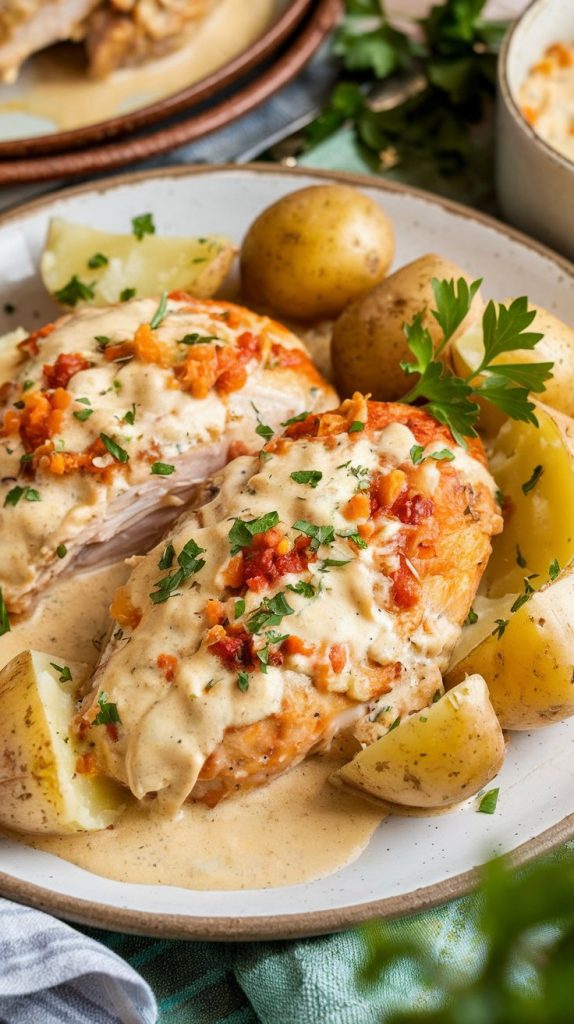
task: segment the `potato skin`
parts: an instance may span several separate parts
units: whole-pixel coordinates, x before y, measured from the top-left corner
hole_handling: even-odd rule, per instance
[[[472,675],[424,711],[413,714],[397,727],[363,750],[347,765],[340,769],[332,779],[336,784],[349,785],[383,801],[396,813],[405,813],[407,808],[434,809],[451,806],[473,795],[491,780],[503,764],[505,746],[502,731],[490,702],[486,684],[479,675]]]
[[[308,187],[288,194],[263,211],[249,228],[241,249],[241,277],[244,296],[249,302],[295,320],[336,317],[350,301],[381,281],[392,261],[394,250],[394,233],[390,220],[374,201],[352,187],[335,184]]]
[[[332,358],[336,386],[343,398],[357,390],[371,394],[375,400],[394,401],[404,396],[415,382],[415,377],[408,378],[400,367],[400,361],[413,359],[402,328],[420,311],[423,315],[423,325],[428,328],[435,343],[442,336],[440,328],[430,311],[435,306],[431,279],[456,279],[463,277],[470,283],[471,279],[461,268],[435,254],[427,254],[401,268],[346,308],[335,324],[332,342]],[[454,336],[481,318],[483,306],[482,299],[477,292],[468,316]]]

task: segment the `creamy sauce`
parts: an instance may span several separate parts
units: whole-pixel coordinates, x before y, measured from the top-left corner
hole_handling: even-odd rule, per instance
[[[243,51],[263,33],[272,19],[276,4],[271,0],[222,0],[195,31],[189,43],[179,51],[143,66],[118,71],[103,81],[90,80],[87,76],[82,49],[71,46],[62,46],[36,55],[26,66],[17,85],[0,89],[0,131],[3,115],[26,114],[20,135],[30,134],[27,118],[39,119],[43,126],[38,135],[54,130],[69,130],[106,120],[157,101],[195,83],[226,64]]]
[[[68,860],[99,875],[134,883],[165,884],[198,889],[222,889],[259,888],[302,883],[334,872],[359,856],[383,816],[382,810],[333,788],[326,780],[339,763],[327,758],[312,758],[270,785],[225,802],[212,810],[200,804],[186,805],[175,820],[151,816],[145,806],[130,806],[111,830],[65,836],[23,836],[10,833],[10,837]],[[65,661],[84,661],[92,666],[99,657],[108,622],[108,607],[116,587],[125,580],[128,570],[122,563],[78,578],[58,581],[40,603],[34,615],[0,638],[0,666],[27,647],[46,651]]]
[[[557,43],[547,48],[541,60],[531,68],[519,91],[519,102],[522,113],[528,122],[545,142],[568,159],[574,162],[574,44]]]
[[[333,873],[360,855],[384,815],[380,809],[331,786],[327,778],[339,765],[331,759],[313,757],[266,787],[228,800],[211,809],[198,804],[184,806],[177,819],[153,819],[142,807],[129,808],[113,829],[73,836],[30,837],[26,842],[38,849],[53,853],[103,876],[133,883],[165,884],[197,889],[255,889],[303,883]]]

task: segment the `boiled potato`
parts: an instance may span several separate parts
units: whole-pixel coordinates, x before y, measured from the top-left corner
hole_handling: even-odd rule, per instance
[[[347,303],[379,282],[384,276],[392,260],[394,251],[394,234],[390,220],[373,200],[351,187],[331,184],[309,187],[290,193],[263,211],[250,227],[241,249],[241,275],[243,292],[247,300],[259,307],[270,307],[276,314],[298,320],[337,316]]]
[[[118,815],[122,807],[123,796],[116,785],[98,777],[76,773],[76,763],[82,752],[69,733],[70,723],[75,711],[75,702],[70,686],[78,682],[87,668],[78,664],[63,665],[50,655],[28,650],[14,657],[0,673],[0,703],[2,710],[0,718],[0,825],[24,832],[66,832],[106,828]],[[72,684],[60,681],[66,667],[70,670]]]
[[[356,390],[372,394],[375,400],[394,401],[405,395],[416,381],[414,376],[408,377],[400,367],[400,362],[414,359],[407,345],[403,327],[421,311],[424,323],[436,344],[442,337],[442,332],[431,312],[435,304],[432,283],[433,278],[449,280],[464,277],[470,284],[471,279],[457,266],[437,255],[428,254],[401,268],[364,296],[358,299],[347,308],[335,324],[332,342],[332,358],[336,387],[344,398]],[[479,322],[483,311],[482,299],[477,291],[467,318],[456,332],[454,338],[470,325]]]
[[[227,239],[217,236],[197,239],[146,235],[139,241],[134,235],[117,235],[93,229],[58,218],[52,218],[41,262],[41,274],[45,287],[64,305],[106,305],[118,302],[125,289],[134,289],[138,297],[158,295],[162,291],[185,290],[200,298],[211,297],[221,285],[233,262],[235,250]],[[76,302],[67,302],[57,295],[75,277],[93,291],[93,297],[78,298]],[[102,255],[109,262],[90,267],[90,261],[97,263]]]
[[[574,434],[574,422],[551,409],[537,406],[539,429],[527,424],[508,421],[502,429],[492,453],[491,468],[505,497],[506,523],[503,533],[494,539],[492,556],[483,583],[487,597],[475,601],[476,623],[465,627],[444,680],[447,686],[454,685],[469,672],[480,672],[487,682],[494,707],[504,729],[529,729],[574,715],[574,545],[574,462],[571,445]],[[512,608],[520,594],[529,598],[513,612]]]
[[[423,712],[417,712],[362,751],[334,774],[331,781],[366,793],[382,800],[397,812],[402,808],[435,809],[453,805],[475,794],[497,774],[503,762],[505,748],[503,734],[489,699],[487,686],[482,678],[475,674],[466,679]]]
[[[545,335],[533,349],[522,349],[501,354],[494,362],[499,363],[522,363],[553,362],[553,376],[547,381],[545,390],[540,396],[546,404],[570,416],[574,416],[574,390],[572,386],[574,379],[574,330],[552,314],[542,308],[530,303],[529,308],[536,311],[536,316],[528,330]],[[453,368],[458,375],[465,377],[480,364],[483,355],[482,332],[471,328],[457,338],[451,349],[451,359]],[[481,410],[480,426],[491,434],[495,434],[507,418],[502,411],[479,399]],[[503,303],[507,306],[514,300],[506,299]]]

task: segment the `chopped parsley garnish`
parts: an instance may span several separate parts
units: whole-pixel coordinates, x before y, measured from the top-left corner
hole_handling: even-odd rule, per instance
[[[153,329],[157,329],[160,325],[165,317],[167,312],[167,292],[165,289],[162,293],[159,304],[150,323],[150,327]]]
[[[471,606],[467,616],[463,624],[465,626],[475,624],[478,620],[478,615]]]
[[[109,264],[109,259],[105,255],[100,252],[97,252],[89,258],[87,264],[90,269],[96,269],[105,266]]]
[[[25,380],[22,386],[22,390],[25,391],[29,390],[30,388],[34,386],[34,381],[32,380]]]
[[[305,520],[299,520],[293,524],[293,528],[306,535],[312,538],[310,547],[312,551],[316,552],[321,544],[329,544],[333,542],[335,534],[333,525],[326,525],[320,526]]]
[[[78,421],[83,422],[90,418],[94,410],[91,408],[84,408],[86,409],[78,410],[74,411],[73,415]]]
[[[231,554],[234,555],[244,547],[248,546],[254,536],[265,532],[279,524],[279,517],[278,512],[274,511],[265,514],[258,518],[250,521],[238,519],[235,520],[228,534],[231,548]]]
[[[95,725],[121,724],[121,720],[116,703],[109,702],[105,692],[101,692],[98,697],[99,710],[93,721],[94,726]]]
[[[94,298],[94,291],[92,287],[83,282],[74,274],[69,282],[63,287],[54,293],[56,299],[63,304],[71,306],[75,306],[80,301],[88,301]]]
[[[249,677],[248,673],[244,671],[239,671],[237,678],[237,686],[241,692],[246,692],[249,688]]]
[[[113,390],[117,393],[115,394],[120,394],[122,390],[123,386],[120,380],[116,378],[112,380],[112,384]]]
[[[151,473],[155,475],[168,476],[175,472],[175,466],[161,462],[157,461],[151,464]]]
[[[263,648],[260,648],[256,653],[256,655],[261,664],[261,671],[266,674],[269,661],[269,649],[271,645],[276,645],[282,642],[288,638],[289,634],[280,635],[272,631],[265,634],[266,642]]]
[[[67,554],[67,549],[66,545],[62,543],[63,544],[59,544],[56,550],[57,557],[62,560]]]
[[[246,601],[242,598],[235,601],[234,608],[234,619],[238,619],[244,614],[246,605]]]
[[[192,538],[186,543],[177,557],[179,567],[174,573],[161,579],[154,584],[156,590],[149,595],[154,604],[162,603],[168,600],[180,586],[184,582],[203,568],[206,560],[196,557],[206,551],[199,547]],[[163,561],[166,554],[165,551],[161,561]]]
[[[422,313],[417,314],[404,330],[408,346],[415,358],[412,362],[401,362],[404,373],[418,375],[418,381],[401,401],[411,403],[426,400],[425,410],[448,427],[458,443],[465,446],[464,437],[476,437],[476,423],[480,412],[476,397],[480,396],[514,419],[538,425],[534,405],[529,399],[529,392],[542,392],[551,374],[553,363],[501,363],[497,361],[500,355],[522,349],[533,349],[543,335],[526,330],[537,315],[535,310],[528,310],[528,300],[524,297],[516,298],[508,307],[489,301],[482,317],[483,356],[478,366],[464,379],[455,375],[440,359],[440,355],[468,313],[481,281],[477,280],[470,285],[463,277],[457,281],[433,279],[432,284],[436,308],[432,312],[444,335],[436,346],[428,329],[423,326]]]
[[[122,290],[119,297],[121,302],[125,302],[130,300],[135,297],[136,293],[136,288],[129,287]]]
[[[258,425],[255,429],[256,434],[262,437],[268,443],[274,435],[274,430],[268,425],[263,423],[259,415],[259,411],[253,402],[251,404],[256,416]]]
[[[313,585],[307,582],[301,580],[294,584],[288,584],[286,589],[299,594],[306,598],[311,599],[315,597],[316,591]]]
[[[516,544],[516,561],[517,565],[521,568],[527,568],[527,562],[522,553],[518,544]]]
[[[89,398],[85,397],[79,397],[74,400],[83,405],[90,406],[91,402]]]
[[[543,465],[537,465],[534,469],[530,478],[526,482],[522,484],[522,490],[525,496],[534,488],[540,479],[544,471]]]
[[[172,543],[170,541],[165,547],[157,567],[163,570],[171,568],[175,555],[175,549]]]
[[[2,589],[0,586],[0,636],[1,636],[9,632],[11,628],[7,608],[3,596]]]
[[[554,559],[549,567],[549,574],[550,580],[554,581],[559,575],[561,570],[560,565],[557,559]]]
[[[295,471],[290,474],[291,479],[298,483],[311,486],[314,490],[322,478],[323,475],[321,471],[315,470],[301,470],[299,471]]]
[[[504,493],[498,487],[495,492],[495,499],[501,510],[504,506],[506,501],[506,497]]]
[[[50,662],[51,667],[53,667],[59,674],[59,682],[61,683],[68,682],[72,680],[72,676],[70,668],[67,666],[61,666],[56,663]]]
[[[294,610],[287,602],[284,592],[279,592],[272,598],[265,598],[259,607],[252,613],[247,623],[247,628],[250,633],[256,634],[269,627],[279,625],[284,617],[293,614]]]
[[[102,432],[99,436],[106,449],[113,457],[117,461],[125,465],[129,460],[129,454],[111,438],[109,436]]]
[[[395,718],[391,725],[389,726],[388,731],[389,733],[398,727],[401,721],[401,719],[400,714],[399,716]]]
[[[337,531],[337,536],[347,539],[352,540],[355,545],[361,549],[367,549],[369,544],[360,536],[356,529],[350,528],[349,530],[341,531]]]
[[[132,219],[132,232],[138,241],[141,241],[147,234],[151,235],[155,234],[156,229],[153,219],[153,215],[150,213],[144,213],[144,214],[136,216]]]
[[[495,812],[497,805],[499,793],[499,788],[495,788],[490,790],[483,795],[481,800],[477,809],[480,813],[492,814]]]
[[[509,620],[501,619],[495,619],[496,626],[491,635],[497,637],[497,639],[501,639],[508,625]]]
[[[323,572],[327,572],[331,568],[338,568],[350,563],[353,559],[335,559],[327,558],[322,561],[319,567],[319,571]]]
[[[365,423],[357,420],[351,423],[348,429],[349,434],[357,432],[362,432],[365,427]]]
[[[292,417],[285,421],[281,422],[281,426],[286,427],[296,423],[304,421],[311,414],[307,411],[304,412]]]
[[[97,335],[94,339],[97,343],[98,351],[103,352],[107,346],[111,343],[111,339],[107,336]]]
[[[208,344],[212,341],[217,341],[221,339],[214,335],[201,335],[196,332],[185,335],[183,338],[179,339],[177,343],[189,346],[204,344]]]
[[[432,459],[436,461],[450,461],[454,460],[455,456],[453,452],[446,448],[441,449],[428,454],[424,456],[424,446],[420,445],[413,445],[410,450],[410,454],[413,464],[417,465],[429,459]]]
[[[132,403],[131,409],[126,412],[123,417],[123,422],[124,422],[130,425],[134,425],[136,416],[136,404]]]
[[[39,492],[31,487],[22,487],[16,486],[9,491],[6,496],[4,502],[4,507],[9,506],[16,506],[22,497],[25,500],[33,502],[40,501],[41,499]]]

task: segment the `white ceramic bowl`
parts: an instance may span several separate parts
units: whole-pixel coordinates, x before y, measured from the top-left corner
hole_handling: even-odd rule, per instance
[[[498,199],[504,217],[511,223],[574,259],[574,163],[558,153],[539,137],[525,119],[519,109],[518,92],[532,65],[540,59],[547,46],[558,41],[574,42],[574,0],[534,0],[506,35],[500,54],[498,72],[496,171]]]

